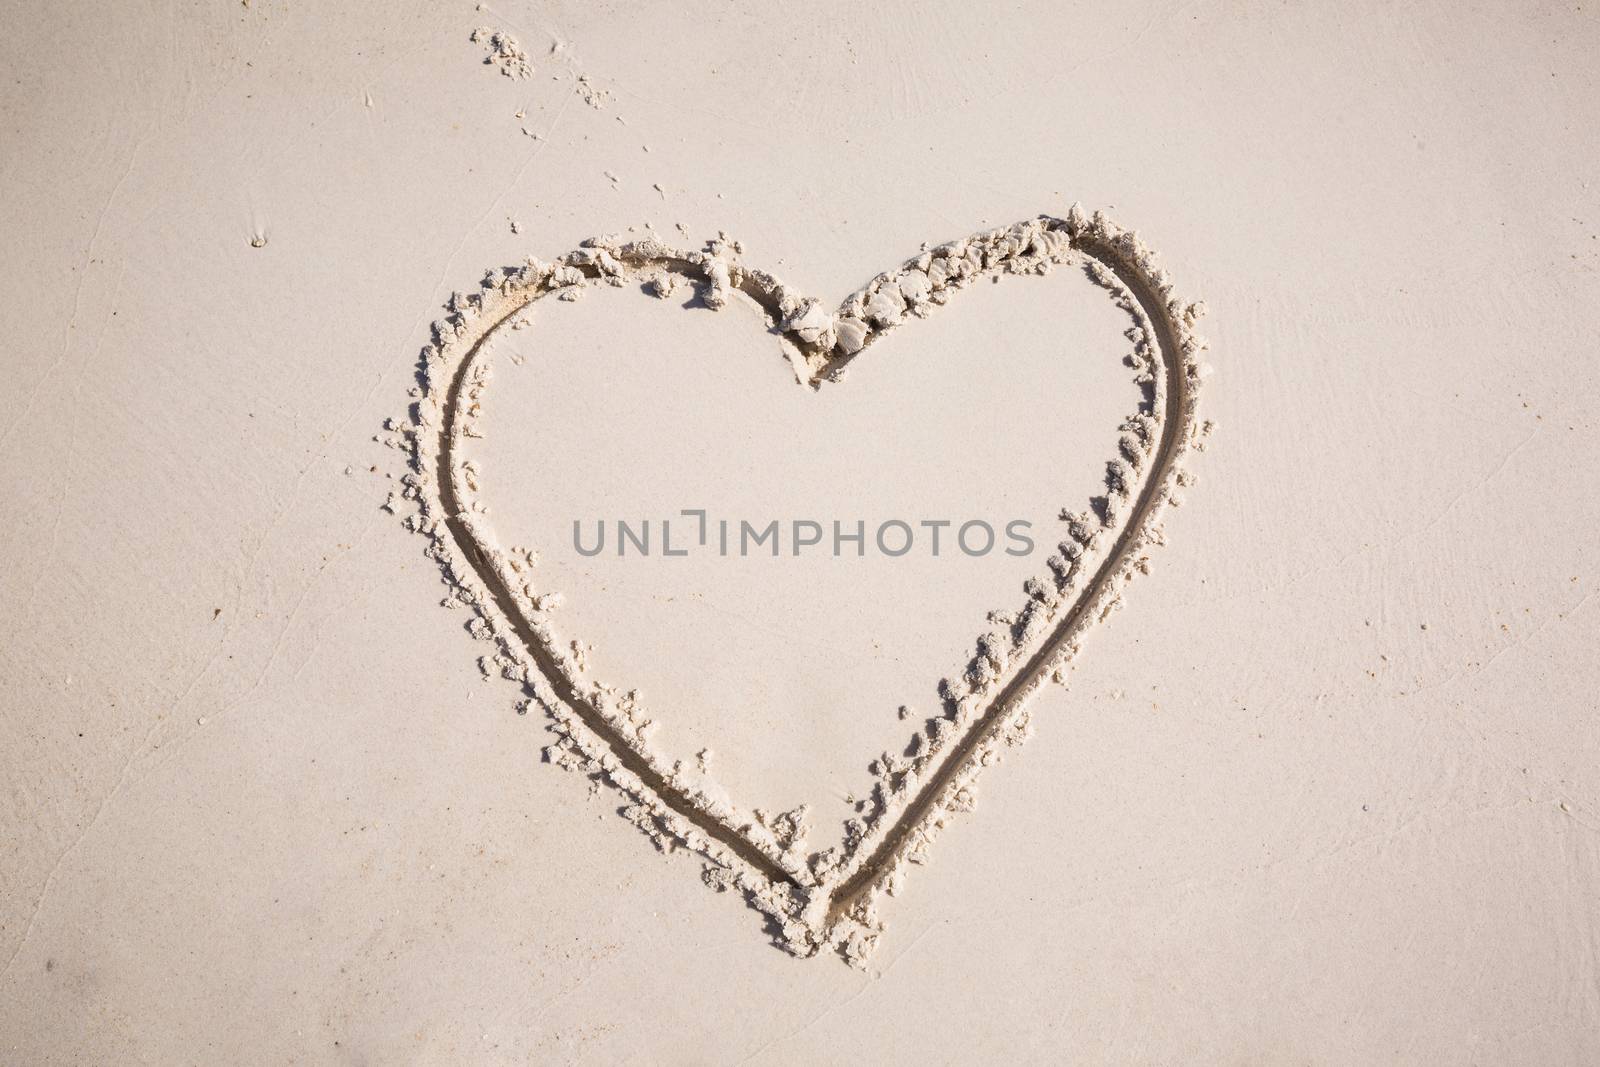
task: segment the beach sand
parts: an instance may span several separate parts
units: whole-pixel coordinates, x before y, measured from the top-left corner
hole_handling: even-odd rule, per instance
[[[1600,517],[1600,216],[1596,13],[1571,5],[842,7],[300,6],[256,1],[171,9],[10,7],[0,93],[5,363],[0,554],[0,1063],[1588,1063],[1600,1058],[1600,756],[1596,525]],[[739,523],[777,523],[778,553],[739,550]],[[650,551],[618,554],[618,521],[651,528]],[[998,531],[981,554],[954,540],[968,519]],[[1008,556],[1008,521],[1025,521],[1031,550]]]

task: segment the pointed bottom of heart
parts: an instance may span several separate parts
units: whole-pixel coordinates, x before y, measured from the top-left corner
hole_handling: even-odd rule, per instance
[[[419,398],[390,441],[410,458],[404,479],[407,527],[423,535],[448,587],[447,606],[467,609],[468,631],[493,646],[479,666],[520,683],[526,695],[518,710],[537,708],[549,718],[548,762],[592,776],[625,796],[622,812],[662,850],[697,856],[706,885],[738,894],[765,916],[775,944],[804,957],[830,948],[857,965],[868,957],[882,928],[877,901],[901,888],[909,865],[925,862],[934,839],[952,815],[972,807],[977,776],[1028,734],[1030,696],[1060,679],[1088,631],[1116,609],[1128,581],[1148,569],[1150,551],[1165,540],[1160,520],[1191,480],[1181,463],[1191,449],[1201,450],[1210,427],[1195,415],[1204,344],[1194,331],[1201,306],[1178,300],[1153,254],[1134,234],[1074,206],[1065,218],[1041,217],[941,245],[879,277],[832,310],[738,260],[739,246],[723,238],[690,252],[649,240],[591,244],[556,260],[491,273],[477,292],[454,295],[421,353]],[[488,352],[497,329],[524,327],[527,307],[547,295],[570,301],[592,285],[633,286],[662,297],[687,284],[711,309],[743,304],[761,313],[802,383],[820,389],[889,335],[929,315],[981,279],[1080,269],[1130,316],[1128,360],[1144,399],[1126,420],[1106,470],[1106,493],[1064,518],[1068,535],[1042,571],[1024,583],[1022,605],[979,639],[965,674],[941,683],[942,713],[919,728],[901,758],[883,756],[873,764],[877,782],[839,846],[808,854],[803,810],[775,815],[743,808],[648,744],[646,712],[631,694],[588,675],[581,643],[560,635],[553,616],[558,597],[535,587],[529,552],[501,548],[494,536],[464,444],[479,433],[480,396],[489,374]]]

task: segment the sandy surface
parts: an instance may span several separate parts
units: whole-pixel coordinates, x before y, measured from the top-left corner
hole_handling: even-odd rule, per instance
[[[1600,220],[1598,14],[1578,5],[1292,7],[1190,4],[989,10],[954,4],[741,12],[696,6],[294,6],[257,1],[173,9],[7,7],[0,100],[5,366],[0,465],[10,516],[0,531],[0,1063],[733,1063],[1216,1062],[1581,1064],[1600,1060],[1600,623],[1595,528],[1600,516]],[[700,857],[654,849],[610,786],[545,762],[549,719],[497,676],[413,531],[395,429],[443,302],[531,254],[547,261],[602,233],[696,247],[726,230],[753,265],[832,305],[921,248],[1042,214],[1062,217],[1075,200],[1139,231],[1184,297],[1206,301],[1204,415],[1218,423],[1144,576],[1031,709],[1032,738],[991,769],[896,895],[877,901],[878,941],[852,968],[830,950],[797,959],[738,895],[707,890]],[[688,506],[749,518],[1028,517],[1041,529],[1094,494],[1132,398],[1125,316],[1080,275],[1061,269],[972,289],[869,347],[841,381],[806,387],[757,313],[598,285],[495,340],[475,453],[498,538],[540,548],[539,580],[564,594],[561,629],[592,644],[592,668],[660,709],[652,742],[748,810],[809,809],[813,850],[831,845],[874,779],[871,764],[938,706],[937,679],[962,671],[990,609],[1014,609],[1045,559],[583,559],[569,549],[570,520],[671,514]]]

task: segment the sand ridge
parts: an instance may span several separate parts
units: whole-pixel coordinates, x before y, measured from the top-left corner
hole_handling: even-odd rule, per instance
[[[1211,430],[1196,417],[1204,344],[1194,330],[1202,306],[1178,300],[1153,254],[1134,234],[1075,205],[1064,218],[1040,217],[937,246],[874,280],[833,309],[742,263],[740,244],[723,235],[696,252],[673,248],[657,240],[595,240],[549,264],[531,258],[521,267],[488,273],[476,293],[454,295],[422,353],[416,401],[406,418],[385,424],[411,461],[403,480],[407,527],[423,534],[450,590],[445,605],[472,611],[468,629],[496,646],[479,667],[517,681],[552,721],[548,761],[589,775],[625,795],[624,814],[667,852],[685,848],[702,858],[704,881],[718,890],[734,889],[767,917],[776,942],[800,956],[831,948],[853,963],[866,959],[882,927],[875,900],[901,886],[908,864],[921,862],[950,814],[972,807],[977,774],[1028,734],[1028,700],[1046,681],[1059,681],[1087,631],[1114,611],[1130,578],[1148,570],[1150,550],[1164,541],[1160,517],[1193,479],[1180,462]],[[587,671],[584,645],[561,634],[552,619],[560,593],[535,587],[529,551],[499,546],[478,493],[478,470],[460,446],[473,436],[491,366],[485,357],[497,329],[526,327],[526,309],[543,295],[574,300],[590,285],[640,286],[662,298],[687,283],[711,309],[743,301],[765,316],[801,383],[814,389],[842,379],[850,362],[909,319],[926,316],[976,279],[1048,271],[1063,266],[1080,269],[1131,317],[1129,358],[1144,399],[1124,423],[1106,472],[1106,492],[1083,511],[1062,511],[1066,535],[1015,611],[994,613],[963,672],[940,683],[941,714],[922,723],[901,757],[884,753],[872,765],[877,781],[837,846],[810,853],[807,808],[778,813],[743,809],[710,784],[706,758],[693,770],[668,759],[648,741],[653,718],[635,694],[595,680]]]

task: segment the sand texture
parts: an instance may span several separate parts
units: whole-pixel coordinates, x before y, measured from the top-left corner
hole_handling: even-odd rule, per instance
[[[1586,1064],[1600,1061],[1600,496],[1600,73],[1600,14],[1574,5],[786,5],[297,5],[251,0],[174,8],[10,6],[0,91],[5,364],[0,554],[0,1063],[1420,1063]]]

